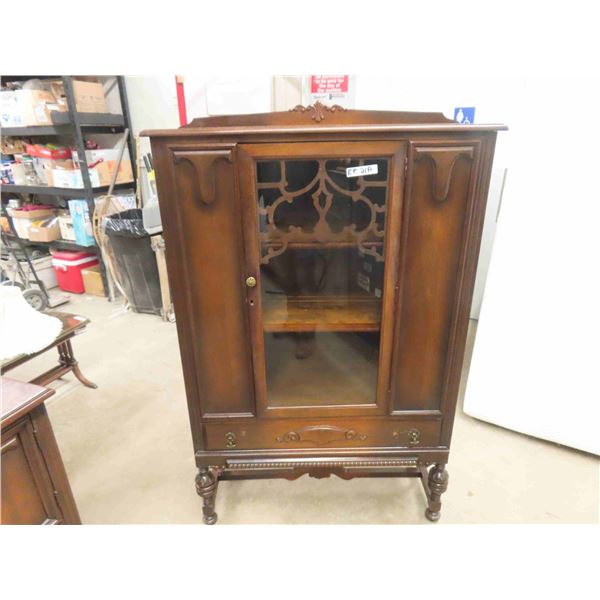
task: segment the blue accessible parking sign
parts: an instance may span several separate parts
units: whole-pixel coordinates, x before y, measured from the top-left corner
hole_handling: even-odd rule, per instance
[[[475,107],[458,107],[454,109],[454,120],[461,124],[473,124],[475,116]]]

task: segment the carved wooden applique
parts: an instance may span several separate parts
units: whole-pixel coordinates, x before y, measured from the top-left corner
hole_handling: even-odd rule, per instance
[[[419,161],[426,158],[430,160],[433,166],[433,197],[438,202],[443,202],[447,199],[451,184],[454,167],[459,158],[463,157],[472,160],[474,155],[474,148],[470,146],[464,147],[415,147],[415,160]]]
[[[313,121],[317,123],[321,122],[325,117],[325,112],[342,112],[348,110],[340,105],[334,105],[330,106],[322,104],[322,103],[318,101],[311,105],[308,106],[298,105],[289,110],[292,112],[309,113]]]
[[[287,432],[286,434],[277,437],[277,442],[282,443],[304,442],[325,445],[335,442],[342,441],[365,440],[367,436],[359,433],[352,429],[348,429],[327,425],[321,426],[308,426],[292,431]]]
[[[175,165],[187,165],[191,166],[192,172],[191,180],[194,198],[197,202],[208,206],[215,200],[216,194],[216,184],[215,163],[222,160],[226,160],[232,163],[232,154],[231,150],[173,150],[173,161]]]

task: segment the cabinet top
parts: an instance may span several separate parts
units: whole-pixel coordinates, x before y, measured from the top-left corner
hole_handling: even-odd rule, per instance
[[[11,424],[21,417],[29,412],[42,403],[49,397],[55,393],[53,389],[4,377],[0,379],[3,395],[0,425],[3,428]]]
[[[383,111],[370,111],[346,109],[338,105],[328,106],[318,102],[309,106],[298,105],[288,111],[241,115],[216,116],[193,119],[189,124],[178,129],[156,130],[143,130],[140,135],[154,137],[178,137],[224,135],[241,135],[257,133],[299,133],[374,132],[389,132],[492,131],[506,130],[507,126],[500,124],[472,125],[463,125],[445,117],[442,113]]]

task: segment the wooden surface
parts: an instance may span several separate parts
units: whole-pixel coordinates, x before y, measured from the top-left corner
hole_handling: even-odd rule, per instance
[[[441,419],[418,420],[395,420],[385,417],[363,418],[341,418],[324,420],[306,419],[274,419],[250,422],[244,421],[205,424],[208,450],[225,450],[234,448],[238,450],[257,449],[271,449],[282,450],[299,449],[368,448],[374,446],[409,449],[434,446],[439,436]]]
[[[153,138],[168,137],[177,138],[202,136],[207,137],[230,135],[241,137],[246,135],[263,131],[268,135],[289,134],[298,131],[314,136],[332,132],[344,132],[348,134],[360,132],[370,133],[382,131],[386,133],[437,132],[494,131],[507,129],[504,125],[461,125],[447,118],[441,113],[345,110],[329,110],[318,103],[314,107],[298,107],[294,110],[270,113],[246,115],[215,116],[194,119],[187,126],[174,130],[144,130],[139,134]]]
[[[410,177],[407,186],[407,220],[410,224],[403,234],[402,293],[402,298],[395,339],[392,393],[395,410],[426,409],[440,408],[447,370],[446,360],[455,313],[455,302],[467,232],[468,217],[472,210],[474,201],[473,188],[478,161],[479,143],[467,146],[413,144],[409,158]],[[449,169],[443,170],[433,158],[442,154],[448,159]]]
[[[264,331],[271,332],[348,331],[352,332],[365,331],[379,331],[381,319],[381,301],[373,297],[350,297],[346,296],[332,297],[304,296],[291,297],[271,295],[266,295],[262,302]]]
[[[23,383],[3,377],[1,381],[2,386],[1,465],[2,492],[1,513],[1,524],[80,524],[80,519],[43,401],[55,391],[28,383]]]
[[[215,499],[219,479],[313,476],[420,476],[429,502],[426,515],[430,520],[440,519],[441,497],[449,482],[445,467],[448,455],[496,134],[504,125],[460,126],[439,114],[354,111],[316,105],[279,113],[198,119],[181,129],[150,132],[156,167],[170,278],[174,299],[198,473],[195,487],[204,500],[204,522],[216,522]],[[291,230],[273,243],[259,235],[259,218],[274,218],[265,208],[258,210],[256,163],[260,160],[310,160],[370,157],[389,161],[383,247],[375,249],[385,257],[384,289],[380,305],[296,298],[291,292],[287,301],[266,298],[261,289],[261,258],[273,270],[272,255],[283,241],[315,249],[327,238],[322,218],[317,232]],[[306,370],[290,350],[264,340],[277,334],[288,346],[294,335],[349,335],[368,335],[381,331],[374,368],[363,369],[351,353],[327,352],[327,357],[340,359],[336,377],[324,379],[323,360]],[[398,419],[419,432],[419,444],[408,445],[408,432],[395,441],[389,438]],[[288,204],[297,196],[280,179],[278,185]],[[357,239],[331,239],[349,248]],[[244,285],[250,275],[258,281],[254,288]]]
[[[187,391],[191,397],[204,397],[204,403],[190,403],[192,418],[199,426],[202,413],[250,414],[252,407],[252,368],[246,309],[240,208],[236,196],[233,148],[220,145],[214,148],[197,147],[166,152],[159,150],[152,156],[162,173],[166,175],[174,202],[160,205],[165,237],[167,265],[175,310]]]
[[[29,383],[19,381],[6,377],[0,377],[0,385],[2,394],[1,405],[1,415],[0,426],[4,428],[10,425],[18,419],[28,413],[55,393],[54,390]]]

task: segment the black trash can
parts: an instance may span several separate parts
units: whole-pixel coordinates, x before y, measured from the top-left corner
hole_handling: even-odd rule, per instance
[[[141,209],[131,209],[106,217],[105,223],[105,232],[109,237],[114,253],[120,278],[132,308],[136,312],[154,314],[162,314],[162,303],[158,270],[155,255],[151,246],[150,237],[143,226]]]

